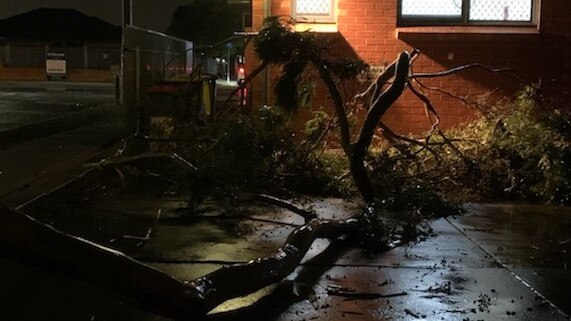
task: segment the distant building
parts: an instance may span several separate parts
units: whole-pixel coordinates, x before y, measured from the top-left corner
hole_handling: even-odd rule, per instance
[[[67,64],[67,70],[71,73],[78,70],[89,70],[100,71],[91,74],[98,74],[95,80],[112,80],[112,69],[117,69],[121,60],[121,27],[112,25],[98,18],[87,16],[73,9],[61,9],[41,8],[36,10],[8,18],[0,21],[0,67],[4,68],[4,74],[10,74],[10,70],[36,68],[38,73],[35,77],[40,77],[42,70],[45,74],[46,59],[47,53],[54,52],[63,53]],[[105,71],[109,77],[102,76],[101,71]],[[34,73],[27,72],[25,78]]]

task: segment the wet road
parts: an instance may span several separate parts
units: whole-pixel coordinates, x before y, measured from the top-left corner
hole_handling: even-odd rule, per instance
[[[115,94],[113,84],[105,83],[81,83],[34,81],[17,82],[13,81],[0,81],[0,132],[44,121],[83,109],[115,104]]]
[[[123,114],[121,109],[115,105],[114,85],[106,83],[82,83],[34,81],[21,82],[11,81],[0,81],[0,202],[15,206],[18,202],[45,192],[82,171],[81,164],[96,156],[124,135],[122,120]]]

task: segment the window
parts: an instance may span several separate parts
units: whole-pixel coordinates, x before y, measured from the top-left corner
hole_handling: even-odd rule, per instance
[[[399,25],[430,25],[447,24],[451,25],[482,24],[490,24],[499,25],[503,24],[514,25],[535,25],[537,0],[398,0],[398,8],[399,12],[398,19]]]
[[[335,22],[335,0],[292,0],[291,7],[292,5],[292,17],[301,22],[319,23],[322,22]]]

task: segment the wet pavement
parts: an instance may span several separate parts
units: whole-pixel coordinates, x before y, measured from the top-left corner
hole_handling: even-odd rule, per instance
[[[232,300],[221,305],[209,317],[214,320],[489,320],[568,320],[569,306],[566,291],[570,274],[567,270],[571,214],[569,208],[533,207],[518,205],[467,205],[467,214],[458,217],[439,219],[430,223],[436,235],[423,241],[373,255],[338,241],[317,240],[294,273],[279,284],[265,288],[249,296]],[[127,192],[112,181],[94,185],[87,193],[50,211],[35,214],[60,229],[121,250],[182,280],[191,280],[229,264],[242,262],[272,253],[302,220],[288,211],[257,205],[243,206],[224,211],[213,204],[205,204],[199,214],[184,213],[185,200],[174,196],[162,197]],[[4,277],[0,278],[0,288],[7,289],[0,297],[0,320],[37,320],[37,311],[50,311],[53,320],[163,320],[158,317],[132,308],[113,293],[24,266],[9,258],[0,256],[0,268]],[[330,218],[345,218],[355,214],[359,206],[336,199],[319,199],[312,202],[320,216]],[[153,226],[149,242],[121,239],[122,235],[142,236]],[[160,211],[160,221],[156,226],[152,224]],[[30,301],[28,291],[33,291],[34,300]]]
[[[569,315],[571,314],[571,299],[569,295],[571,287],[571,273],[569,269],[571,262],[571,209],[567,207],[513,204],[478,205],[474,204],[466,206],[472,215],[459,217],[452,221],[466,236],[475,242],[514,275],[529,285],[530,288],[548,298]]]

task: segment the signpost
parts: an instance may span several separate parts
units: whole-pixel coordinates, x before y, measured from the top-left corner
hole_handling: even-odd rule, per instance
[[[65,53],[59,52],[48,52],[46,55],[46,74],[48,80],[56,79],[61,80],[65,79],[67,71],[66,66],[66,62]]]

